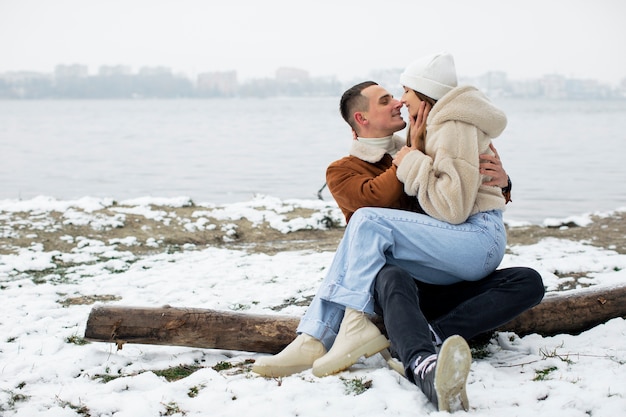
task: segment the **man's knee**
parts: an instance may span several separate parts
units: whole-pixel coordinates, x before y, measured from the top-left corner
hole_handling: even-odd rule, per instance
[[[501,274],[500,277],[503,281],[503,284],[509,287],[515,288],[520,297],[526,301],[530,307],[540,303],[544,296],[545,290],[541,275],[534,269],[527,267],[513,267],[496,271],[496,274]]]
[[[529,300],[533,300],[535,305],[540,303],[543,298],[545,294],[545,287],[541,276],[539,272],[531,268],[521,268],[522,270],[520,272],[524,278],[525,286]]]
[[[386,264],[378,273],[374,284],[376,293],[383,294],[388,294],[400,287],[404,287],[408,285],[415,287],[414,279],[406,272],[398,266]]]

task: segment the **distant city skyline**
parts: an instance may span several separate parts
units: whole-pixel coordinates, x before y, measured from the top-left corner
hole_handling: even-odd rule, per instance
[[[536,78],[553,72],[570,78],[595,79],[616,85],[625,76],[626,60],[622,44],[626,34],[623,18],[626,14],[626,3],[621,0],[532,0],[503,2],[499,0],[442,0],[434,2],[391,0],[322,0],[306,3],[283,0],[233,0],[226,2],[151,0],[55,0],[0,0],[0,72],[27,70],[49,72],[58,63],[83,63],[92,72],[101,65],[129,65],[135,70],[142,66],[166,66],[190,76],[206,71],[236,70],[241,80],[268,77],[279,67],[305,68],[315,77],[334,75],[343,80],[363,77],[375,70],[406,67],[413,58],[445,49],[454,55],[458,72],[462,76],[473,77],[489,71],[504,71],[513,79]]]
[[[93,98],[97,99],[120,98],[206,98],[219,97],[338,96],[350,85],[364,80],[342,81],[335,77],[311,77],[307,70],[295,68],[278,68],[273,77],[240,80],[236,70],[204,72],[193,78],[164,66],[152,67],[142,67],[134,73],[128,66],[101,66],[95,74],[90,74],[86,65],[56,65],[54,72],[20,72],[0,73],[0,98],[18,99],[67,98]],[[579,99],[626,99],[626,79],[617,87],[592,79],[574,79],[558,74],[546,75],[540,78],[519,80],[509,79],[507,72],[497,71],[470,78],[460,77],[459,84],[472,84],[491,96],[520,98]],[[376,71],[366,78],[379,82],[395,95],[401,95],[399,80],[402,68]]]
[[[108,74],[116,70],[120,73],[135,74],[139,74],[143,71],[147,71],[151,72],[159,70],[166,71],[176,76],[179,76],[194,80],[200,75],[211,73],[222,73],[235,72],[239,78],[239,72],[236,68],[219,70],[209,68],[190,74],[184,71],[168,65],[139,65],[135,67],[123,63],[112,65],[107,64],[90,66],[86,64],[75,62],[77,63],[61,63],[54,65],[51,69],[44,71],[29,69],[4,71],[0,71],[0,76],[9,74],[28,73],[47,75],[53,75],[59,67],[69,68],[74,67],[86,68],[86,75],[91,76],[99,75],[102,70],[107,70]],[[458,73],[459,80],[480,78],[490,74],[501,73],[507,76],[510,80],[514,81],[535,80],[553,76],[557,76],[569,79],[594,81],[604,84],[612,84],[597,78],[589,77],[579,77],[569,76],[563,73],[554,72],[542,74],[533,77],[515,78],[503,70],[487,70],[479,74],[469,75]],[[349,82],[355,79],[362,79],[364,76],[353,76],[352,78],[342,79],[336,74],[312,74],[310,70],[306,68],[284,66],[282,67],[277,67],[273,72],[266,76],[251,77],[238,79],[239,82],[253,81],[257,79],[263,79],[267,78],[274,79],[278,71],[286,70],[302,71],[306,72],[311,79],[323,78],[330,77],[342,82]],[[394,68],[389,67],[385,68],[374,68],[368,74],[364,74],[365,78],[382,73],[394,72],[401,72],[403,68],[397,67]],[[622,77],[616,81],[615,86],[620,86],[626,83],[626,71]]]

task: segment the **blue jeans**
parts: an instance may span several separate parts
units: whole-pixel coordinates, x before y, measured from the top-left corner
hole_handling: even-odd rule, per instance
[[[371,314],[374,313],[373,285],[377,274],[387,264],[399,266],[416,280],[439,285],[448,285],[464,281],[476,281],[493,272],[502,260],[506,247],[506,233],[500,211],[481,212],[472,216],[464,223],[456,225],[437,220],[427,215],[407,211],[381,208],[361,208],[354,213],[347,227],[326,277],[298,327],[298,333],[306,333],[322,341],[328,350],[332,344],[342,320],[345,306]]]
[[[441,339],[457,334],[468,340],[502,326],[526,310],[540,303],[545,293],[544,287],[540,274],[531,268],[519,267],[498,270],[481,280],[442,286],[426,284],[414,280],[408,273],[397,267],[388,265],[381,270],[376,279],[374,290],[377,313],[383,316],[386,331],[391,343],[391,348],[405,366],[406,374],[411,381],[413,376],[411,367],[418,356],[424,358],[435,352],[429,328],[429,324]]]

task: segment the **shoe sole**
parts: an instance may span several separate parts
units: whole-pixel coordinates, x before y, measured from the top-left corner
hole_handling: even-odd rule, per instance
[[[445,340],[438,355],[435,377],[435,387],[437,395],[439,411],[445,411],[452,412],[462,410],[469,411],[469,403],[466,391],[466,383],[469,373],[471,365],[471,351],[467,343],[462,337],[455,335]]]
[[[312,372],[316,377],[321,377],[337,373],[347,369],[358,361],[361,356],[369,357],[374,355],[389,347],[390,343],[384,335],[380,335],[365,344],[360,346],[351,352],[339,357],[335,360],[327,363],[319,364],[314,363]],[[320,359],[324,359],[323,355]]]
[[[264,377],[273,378],[284,377],[299,373],[306,370],[311,368],[311,365],[293,366],[287,366],[265,365],[253,365],[252,372],[256,373]]]

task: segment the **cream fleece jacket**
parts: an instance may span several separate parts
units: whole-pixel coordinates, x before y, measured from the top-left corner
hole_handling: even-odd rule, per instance
[[[479,172],[479,154],[493,154],[489,147],[492,138],[499,136],[506,127],[507,121],[505,114],[493,105],[485,95],[472,86],[461,86],[454,89],[439,100],[431,110],[427,119],[427,134],[425,142],[425,154],[417,150],[409,152],[403,159],[397,170],[397,177],[404,185],[405,193],[416,196],[423,210],[432,217],[454,224],[464,223],[469,216],[481,211],[497,209],[504,210],[505,202],[500,187],[481,185],[485,179]]]

